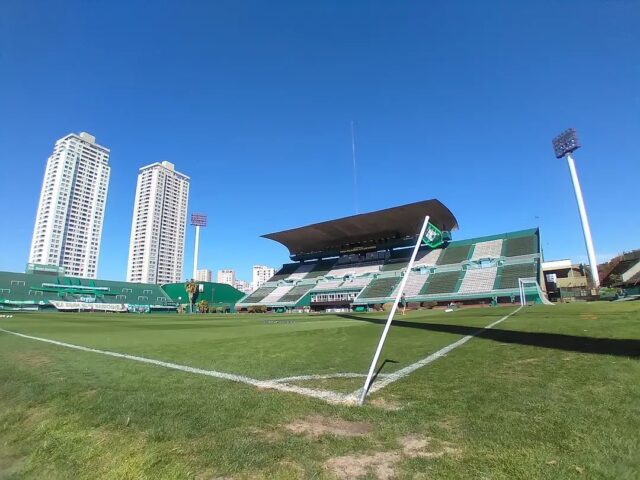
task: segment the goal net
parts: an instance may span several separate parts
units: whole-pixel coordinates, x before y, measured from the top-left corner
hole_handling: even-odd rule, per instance
[[[519,278],[518,281],[520,296],[520,302],[522,306],[526,306],[528,302],[545,304],[546,305],[553,305],[553,303],[549,300],[542,290],[536,278],[532,277],[527,278]]]

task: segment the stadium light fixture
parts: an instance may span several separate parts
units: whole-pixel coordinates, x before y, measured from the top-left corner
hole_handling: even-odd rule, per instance
[[[193,274],[192,278],[195,280],[197,277],[197,271],[199,248],[199,243],[200,227],[206,227],[207,223],[207,215],[199,213],[191,213],[190,224],[195,227],[195,246],[194,253],[193,270]]]
[[[555,155],[558,159],[566,157],[569,168],[580,215],[583,231],[590,267],[592,284],[595,288],[599,288],[600,284],[598,275],[597,264],[591,232],[583,197],[572,153],[580,147],[577,135],[575,130],[571,128],[554,138],[552,142]]]

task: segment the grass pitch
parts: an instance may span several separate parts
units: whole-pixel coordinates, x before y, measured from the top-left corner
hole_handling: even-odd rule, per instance
[[[529,307],[430,364],[372,394],[363,408],[332,403],[314,398],[49,344],[0,332],[0,478],[453,478],[638,478],[640,462],[640,302]],[[290,315],[176,316],[77,314],[16,314],[11,318],[0,318],[0,328],[41,338],[219,372],[349,395],[362,385],[363,377],[334,377],[338,373],[365,374],[382,330],[384,315],[368,314],[305,316]],[[513,308],[459,310],[448,315],[440,311],[413,312],[397,317],[381,357],[380,379],[429,355],[511,312]]]

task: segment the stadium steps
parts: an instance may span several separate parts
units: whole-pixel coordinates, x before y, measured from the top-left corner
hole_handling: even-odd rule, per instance
[[[243,299],[242,299],[240,303],[258,303],[270,294],[277,287],[262,287],[260,288]]]
[[[418,272],[412,271],[409,276],[405,285],[404,293],[407,298],[418,296],[420,292],[424,286],[430,275],[423,275]],[[394,294],[398,292],[394,292]]]
[[[305,279],[309,279],[321,277],[326,275],[332,268],[336,261],[336,259],[329,260],[321,260],[315,264],[315,268],[306,275]]]
[[[286,279],[301,266],[298,264],[286,264],[267,281],[273,282]]]
[[[464,294],[482,293],[493,290],[494,285],[497,273],[497,267],[490,267],[488,268],[484,268],[468,269],[461,282],[460,286],[457,290],[457,293]]]
[[[370,284],[373,279],[370,277],[362,277],[360,278],[353,278],[344,282],[340,287],[341,290],[353,290],[358,289],[360,290]]]
[[[468,259],[469,255],[472,245],[454,245],[446,248],[438,260],[438,265],[447,265],[460,263]]]
[[[310,291],[313,285],[302,285],[294,287],[278,300],[278,303],[293,303],[299,301],[299,299]]]
[[[408,265],[408,260],[395,260],[397,261],[390,262],[386,264],[381,267],[381,271],[385,272],[392,271],[396,271],[400,270]]]
[[[358,297],[358,300],[370,298],[378,298],[389,297],[400,281],[401,277],[397,276],[395,277],[378,278],[374,280],[362,291]]]
[[[414,266],[435,266],[439,258],[443,251],[443,249],[434,249],[436,250],[424,251],[419,251],[415,261]]]
[[[500,268],[497,275],[494,286],[494,289],[511,289],[518,288],[518,278],[527,278],[536,277],[536,267],[535,263],[525,263],[523,264],[507,265]]]
[[[451,271],[447,272],[436,273],[430,276],[428,282],[426,282],[419,295],[429,295],[436,294],[455,293],[462,271]]]
[[[370,273],[376,273],[380,271],[381,262],[377,261],[375,262],[371,262],[364,264],[355,264],[335,266],[325,275],[327,276],[340,277],[344,277],[348,275],[356,276],[363,275]]]
[[[528,255],[537,253],[536,242],[536,235],[528,235],[526,236],[513,238],[509,238],[503,243],[504,247],[503,246],[502,256],[509,257]]]
[[[315,268],[315,264],[311,263],[306,263],[298,266],[296,270],[287,277],[287,280],[298,280],[304,278],[311,271]]]
[[[339,279],[337,280],[321,281],[317,284],[315,286],[313,289],[314,292],[319,291],[329,291],[338,289],[341,284],[343,283],[343,279]]]
[[[277,287],[261,300],[260,303],[265,304],[275,303],[279,302],[281,297],[288,293],[293,287],[290,285],[281,286]]]
[[[503,243],[503,239],[497,239],[489,241],[476,243],[471,258],[472,261],[477,260],[491,258],[491,259],[500,257],[502,250]]]

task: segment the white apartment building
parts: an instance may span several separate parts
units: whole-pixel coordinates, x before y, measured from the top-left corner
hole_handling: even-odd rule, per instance
[[[67,275],[96,279],[105,207],[110,176],[109,149],[95,143],[95,137],[87,133],[83,132],[79,134],[70,134],[56,141],[53,152],[47,161],[34,228],[28,263],[56,265],[64,268]]]
[[[142,167],[138,175],[130,240],[127,274],[127,281],[133,282],[161,284],[178,282],[182,280],[189,187],[189,177],[176,171],[173,164],[167,161],[163,161]]]
[[[231,269],[221,269],[223,270],[218,270],[217,275],[217,282],[230,285],[230,286],[234,286],[236,280],[235,275],[235,270]]]
[[[257,289],[270,279],[275,273],[275,269],[267,266],[261,265],[253,265],[253,271],[252,286],[253,290]]]
[[[201,282],[211,282],[212,274],[211,270],[207,269],[198,269],[196,272],[196,276],[195,280]]]
[[[244,293],[250,293],[252,292],[251,283],[243,280],[236,280],[234,284],[234,288]]]

